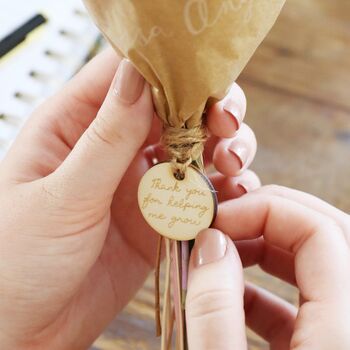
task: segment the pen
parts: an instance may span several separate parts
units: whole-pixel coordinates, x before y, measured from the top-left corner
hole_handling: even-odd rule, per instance
[[[21,43],[26,39],[27,35],[43,24],[47,22],[47,20],[42,14],[37,14],[31,18],[11,33],[4,37],[0,42],[0,58],[4,56]]]

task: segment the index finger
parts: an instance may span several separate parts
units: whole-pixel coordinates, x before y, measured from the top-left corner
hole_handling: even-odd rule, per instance
[[[324,215],[299,203],[284,198],[261,194],[253,192],[240,198],[220,204],[218,216],[213,226],[229,235],[233,240],[243,240],[256,238],[263,235],[265,240],[272,245],[295,254],[295,272],[297,284],[304,298],[315,301],[327,299],[336,300],[343,297],[347,299],[350,288],[349,276],[350,272],[350,258],[349,249],[343,232],[336,222]]]

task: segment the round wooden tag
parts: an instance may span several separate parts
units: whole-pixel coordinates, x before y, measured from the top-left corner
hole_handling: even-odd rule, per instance
[[[154,166],[147,171],[140,182],[138,190],[138,201],[140,209],[145,219],[152,228],[160,234],[168,238],[179,240],[187,240],[194,239],[201,229],[209,228],[215,217],[217,209],[217,201],[215,191],[210,182],[203,174],[194,167],[191,166],[187,169],[184,180],[179,180],[174,177],[172,165],[165,161]]]

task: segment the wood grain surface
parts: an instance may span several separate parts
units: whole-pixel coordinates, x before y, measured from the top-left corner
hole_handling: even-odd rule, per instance
[[[274,183],[299,189],[315,194],[343,210],[350,212],[350,21],[350,2],[346,0],[287,0],[286,6],[272,31],[258,50],[238,81],[245,91],[248,99],[248,109],[246,121],[255,131],[259,146],[257,157],[252,168],[258,173],[264,184]],[[136,349],[140,350],[159,349],[159,343],[154,334],[152,277],[135,298],[115,320],[95,344],[94,348],[104,350],[118,350]],[[292,303],[297,303],[297,293],[294,288],[262,272],[255,266],[245,271],[247,279],[281,296]],[[268,349],[268,344],[249,331],[249,344],[251,350]]]

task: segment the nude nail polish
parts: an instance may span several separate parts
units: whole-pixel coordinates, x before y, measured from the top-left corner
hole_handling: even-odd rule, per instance
[[[248,160],[249,155],[249,151],[247,147],[241,140],[237,139],[232,141],[228,148],[228,151],[232,153],[237,157],[240,162],[240,169],[242,169],[247,162]]]
[[[243,117],[239,107],[236,102],[231,99],[227,99],[224,101],[223,110],[231,115],[236,123],[237,128],[238,130],[243,120]]]
[[[236,186],[241,190],[242,194],[242,195],[252,191],[255,189],[250,185],[252,184],[247,181],[241,180],[238,180]]]
[[[224,257],[226,252],[227,242],[226,237],[220,231],[213,229],[206,229],[198,234],[195,243],[193,250],[194,258],[194,263],[196,267],[199,267],[206,264],[212,263],[219,260]]]
[[[124,102],[128,104],[132,104],[136,102],[141,95],[144,85],[145,80],[142,76],[136,69],[130,61],[124,58],[120,63],[118,69],[115,80],[114,91],[119,98]]]

